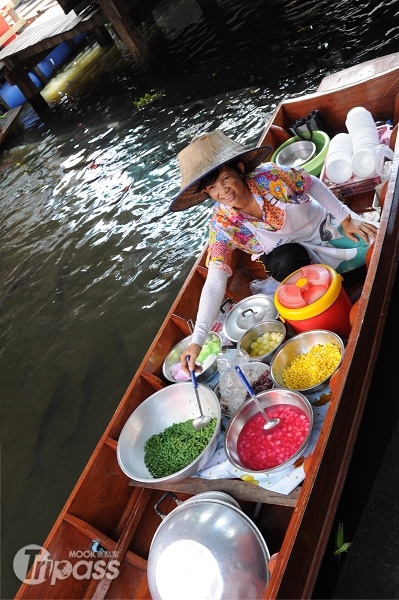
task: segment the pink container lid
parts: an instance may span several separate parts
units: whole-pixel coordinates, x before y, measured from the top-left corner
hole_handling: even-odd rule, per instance
[[[281,305],[287,308],[301,308],[311,305],[322,297],[329,289],[331,282],[331,275],[327,268],[322,265],[317,264],[303,267],[284,280],[277,290],[277,298]]]

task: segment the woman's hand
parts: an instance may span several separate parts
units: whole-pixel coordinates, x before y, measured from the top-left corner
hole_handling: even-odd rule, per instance
[[[195,364],[195,361],[199,355],[201,351],[202,347],[197,344],[191,344],[181,355],[181,367],[190,377],[190,371],[195,370],[201,372],[203,368]],[[190,357],[189,363],[187,363],[187,357]]]
[[[342,228],[345,235],[350,239],[358,243],[360,237],[368,244],[377,236],[378,229],[372,222],[364,221],[357,219],[352,218],[349,214],[341,223]]]

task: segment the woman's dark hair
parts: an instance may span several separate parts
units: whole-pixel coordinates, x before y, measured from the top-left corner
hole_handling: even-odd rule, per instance
[[[222,168],[226,166],[238,171],[237,166],[241,159],[237,158],[229,161],[225,163],[213,170],[202,178],[200,180],[198,184],[198,191],[203,189],[208,186],[214,184],[218,177],[220,173]]]

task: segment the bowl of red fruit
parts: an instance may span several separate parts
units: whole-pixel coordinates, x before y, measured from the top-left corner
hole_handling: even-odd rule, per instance
[[[278,423],[271,428],[265,429],[265,418],[252,397],[240,407],[231,419],[226,431],[224,441],[224,447],[227,459],[236,468],[249,474],[268,473],[282,470],[294,464],[297,459],[303,454],[310,440],[313,424],[313,411],[310,402],[304,395],[297,391],[280,388],[273,388],[257,394],[260,405],[270,420],[278,419]]]

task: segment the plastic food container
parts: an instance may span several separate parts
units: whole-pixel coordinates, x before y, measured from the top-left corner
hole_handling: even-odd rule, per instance
[[[280,315],[280,319],[289,323],[296,334],[315,329],[324,329],[332,331],[344,339],[348,338],[351,328],[349,316],[352,305],[342,285],[342,278],[336,271],[327,265],[319,264],[306,266],[294,272],[284,280],[276,290],[274,298],[276,307]]]
[[[301,168],[303,168],[310,173],[316,176],[319,176],[321,171],[329,148],[330,138],[324,131],[314,131],[312,134],[312,141],[316,146],[316,152],[308,161],[301,165]],[[285,147],[300,140],[299,136],[295,136],[290,138],[274,151],[271,161],[276,162],[277,156]]]

